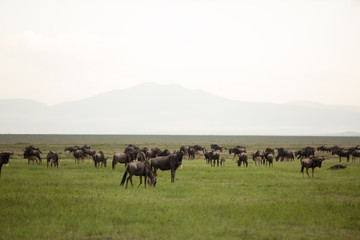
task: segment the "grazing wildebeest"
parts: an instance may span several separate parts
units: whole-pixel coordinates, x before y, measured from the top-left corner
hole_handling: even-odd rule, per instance
[[[214,150],[210,151],[208,151],[204,153],[205,158],[206,162],[211,164],[211,166],[215,166],[215,161],[217,162],[217,166],[219,166],[219,164],[220,154]]]
[[[9,163],[9,159],[12,154],[13,156],[13,151],[12,153],[8,152],[1,152],[0,155],[0,178],[1,176],[1,172],[2,166],[3,164],[7,164]]]
[[[58,154],[55,152],[49,151],[47,155],[47,166],[48,168],[48,163],[51,162],[51,168],[53,164],[55,165],[53,166],[58,168],[60,164],[60,159],[59,161]]]
[[[79,164],[81,158],[82,162],[84,162],[84,158],[85,156],[82,150],[75,150],[73,153],[73,155],[75,159],[75,163],[77,162]]]
[[[266,166],[269,164],[269,168],[271,164],[273,168],[273,158],[274,160],[273,154],[269,153],[267,153],[265,154]]]
[[[149,183],[150,185],[155,187],[156,183],[156,176],[154,172],[153,172],[149,163],[146,159],[145,161],[135,161],[130,163],[126,165],[125,172],[121,181],[120,186],[124,185],[126,179],[126,184],[125,188],[127,188],[127,187],[129,180],[132,186],[133,186],[132,180],[132,176],[134,175],[136,176],[140,176],[140,183],[138,187],[142,184],[142,176],[146,177],[145,178],[145,187],[146,189],[147,178],[149,178]],[[130,177],[126,178],[128,173]]]
[[[248,167],[248,160],[247,162],[248,157],[246,153],[245,152],[241,152],[243,153],[240,153],[239,158],[238,162],[237,160],[238,166],[241,166],[242,163],[244,167],[246,163],[246,167]]]
[[[167,156],[163,156],[154,158],[151,160],[151,166],[156,176],[157,172],[157,169],[159,169],[163,171],[167,170],[171,170],[171,182],[173,183],[175,178],[175,174],[178,167],[182,165],[183,152],[176,152],[175,154],[171,154]]]
[[[95,166],[95,168],[99,168],[101,163],[102,168],[103,167],[106,167],[107,161],[107,159],[102,151],[100,151],[94,155],[93,158]]]
[[[310,157],[311,158],[302,159],[301,162],[301,171],[304,178],[304,168],[306,168],[306,172],[309,177],[310,177],[308,173],[308,168],[312,168],[312,177],[314,177],[314,168],[318,167],[321,168],[322,162],[322,161],[326,160],[324,158]]]

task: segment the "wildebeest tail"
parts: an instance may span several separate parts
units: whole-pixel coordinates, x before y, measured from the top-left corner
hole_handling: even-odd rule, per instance
[[[127,175],[128,171],[128,166],[126,166],[124,174],[122,180],[120,184],[120,186],[124,185]]]

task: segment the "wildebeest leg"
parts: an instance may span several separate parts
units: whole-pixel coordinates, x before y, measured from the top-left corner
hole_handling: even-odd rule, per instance
[[[217,167],[219,167],[219,158],[217,158]]]
[[[306,168],[306,172],[309,178],[310,178],[309,174],[308,173],[308,168]]]
[[[314,168],[312,168],[312,178],[314,178]]]
[[[304,177],[304,166],[302,166],[301,171],[303,175],[303,179]]]
[[[126,185],[125,189],[126,187],[126,190],[128,185],[129,179],[131,184],[133,187],[132,179],[132,175],[131,173],[127,179]]]
[[[140,176],[140,182],[138,186],[138,189],[142,183],[142,176]],[[145,180],[145,186],[146,184],[146,178]]]
[[[175,171],[173,168],[171,171],[171,181],[173,184],[175,176]]]

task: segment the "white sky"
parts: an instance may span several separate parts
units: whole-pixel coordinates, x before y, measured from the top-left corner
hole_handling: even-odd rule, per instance
[[[136,0],[65,0],[61,1],[33,0],[0,0],[0,74],[1,98],[28,98],[51,104],[83,98],[107,91],[131,87],[143,82],[178,83],[190,89],[200,89],[233,99],[261,102],[284,103],[294,101],[312,101],[329,104],[360,105],[360,0],[233,0],[181,0],[177,1],[165,0],[140,1]]]

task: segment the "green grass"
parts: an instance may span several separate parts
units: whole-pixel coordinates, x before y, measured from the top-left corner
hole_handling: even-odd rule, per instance
[[[119,164],[114,172],[108,163],[108,167],[97,170],[90,160],[77,164],[65,154],[61,154],[61,165],[59,169],[46,168],[46,161],[41,165],[29,165],[20,155],[27,143],[0,143],[0,150],[14,150],[17,154],[11,159],[9,167],[3,167],[0,182],[0,239],[196,239],[360,239],[360,161],[347,163],[347,169],[332,171],[325,169],[339,162],[330,156],[323,163],[322,169],[316,169],[314,180],[301,175],[299,161],[291,162],[275,162],[273,168],[257,167],[249,160],[249,168],[238,167],[231,157],[226,154],[227,160],[225,167],[211,167],[199,158],[193,161],[184,160],[183,167],[176,172],[175,184],[170,183],[170,171],[158,172],[157,186],[153,188],[136,187],[140,178],[134,177],[134,188],[125,189],[119,185],[124,171],[124,166]],[[105,151],[105,155],[111,158],[112,153],[123,151],[125,143],[100,143],[90,144],[93,149]],[[48,150],[62,150],[69,144],[59,143],[38,143],[44,153]],[[168,142],[157,145],[161,148],[177,149],[183,144]],[[264,148],[265,144],[247,144],[249,153]],[[309,144],[295,143],[283,144],[295,150]],[[156,145],[150,141],[139,146]],[[278,146],[276,142],[270,146]]]

